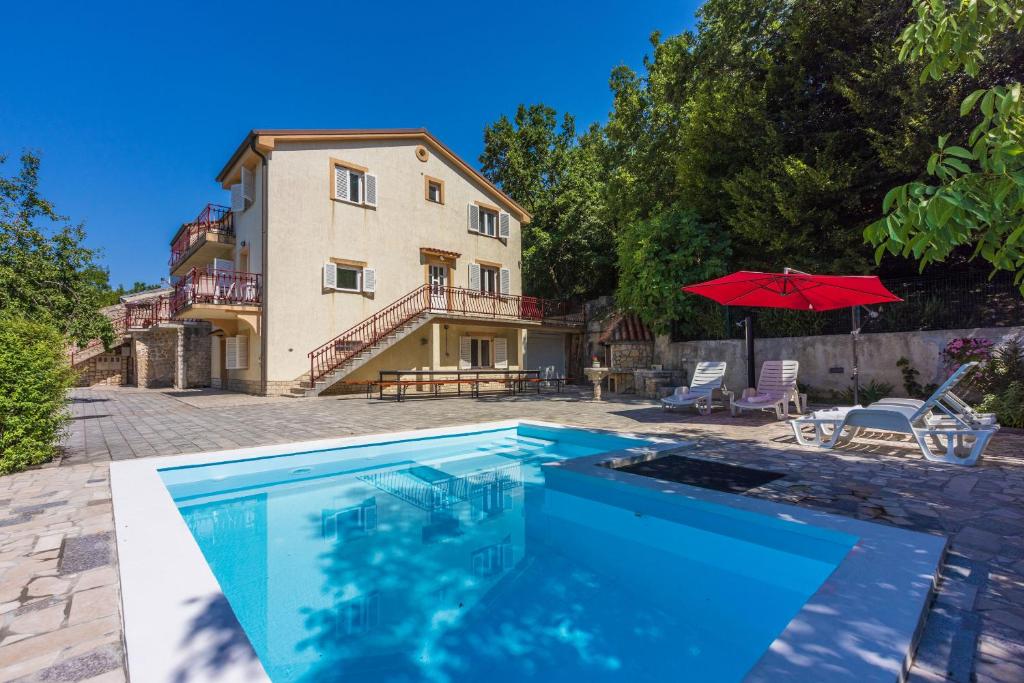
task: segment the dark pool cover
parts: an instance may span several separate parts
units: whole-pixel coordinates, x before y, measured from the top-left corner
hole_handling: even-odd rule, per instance
[[[634,474],[732,493],[740,493],[782,478],[785,474],[675,455],[667,455],[655,459],[623,466],[615,469]]]

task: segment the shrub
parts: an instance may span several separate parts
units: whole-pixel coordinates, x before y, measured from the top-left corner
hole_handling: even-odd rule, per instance
[[[979,407],[982,411],[996,414],[998,422],[1004,426],[1019,428],[1024,428],[1024,382],[1012,382],[1003,392],[996,394],[986,394]]]
[[[862,385],[859,389],[859,401],[861,405],[867,405],[892,395],[893,389],[893,385],[883,382],[879,382],[872,380],[867,385]],[[837,400],[844,405],[853,405],[854,401],[854,397],[853,386],[843,391],[834,393]]]
[[[910,360],[905,357],[901,357],[896,364],[900,370],[902,375],[904,389],[909,397],[921,399],[926,399],[937,389],[938,385],[931,383],[923,386],[918,380],[919,372],[911,364]]]
[[[965,363],[973,361],[987,362],[992,355],[993,342],[985,338],[955,338],[950,340],[941,355],[945,369],[950,374]]]
[[[988,361],[980,374],[979,381],[984,397],[979,407],[983,411],[995,413],[1000,424],[1011,427],[1024,428],[1024,337],[1016,336],[1008,339],[1002,344],[992,350]]]
[[[0,315],[0,474],[15,472],[46,461],[53,457],[67,422],[67,392],[74,377],[65,354],[65,340],[57,329],[49,325],[9,315]]]

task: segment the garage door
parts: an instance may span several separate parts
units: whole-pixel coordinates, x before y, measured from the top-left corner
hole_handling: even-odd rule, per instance
[[[565,377],[565,364],[564,335],[529,332],[527,337],[526,354],[526,369],[533,370],[539,370],[541,377]]]

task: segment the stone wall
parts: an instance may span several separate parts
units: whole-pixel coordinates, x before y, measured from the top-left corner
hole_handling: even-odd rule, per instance
[[[128,346],[114,349],[111,353],[100,353],[76,364],[73,368],[77,374],[76,385],[81,387],[94,386],[119,386],[125,383],[128,373],[128,365],[131,359],[127,352]],[[125,349],[124,354],[121,349]]]
[[[136,373],[137,385],[141,388],[174,387],[178,360],[178,328],[170,326],[159,326],[134,334],[134,347],[136,359]]]
[[[159,325],[133,334],[134,348],[136,359],[137,385],[142,388],[174,387],[180,389],[210,386],[211,368],[210,324],[206,323],[172,324]]]
[[[945,377],[940,354],[950,340],[963,337],[991,339],[997,343],[1008,337],[1024,333],[1024,327],[1003,327],[892,333],[860,334],[858,350],[861,387],[873,381],[892,385],[894,396],[906,396],[901,373],[895,363],[902,357],[907,357],[919,374],[918,380],[921,384],[940,383]],[[818,393],[846,390],[851,386],[852,350],[850,335],[825,335],[821,336],[755,339],[755,364],[757,372],[765,359],[794,359],[800,362],[800,382]],[[744,340],[710,340],[672,343],[667,337],[659,336],[655,346],[654,363],[660,363],[667,369],[686,369],[691,375],[697,361],[704,360],[727,361],[727,366],[726,387],[740,392],[747,384]]]
[[[654,344],[650,342],[613,342],[610,346],[610,366],[616,369],[645,369],[650,368],[653,362]]]

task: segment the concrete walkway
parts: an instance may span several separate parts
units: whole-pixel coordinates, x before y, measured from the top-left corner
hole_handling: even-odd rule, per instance
[[[400,404],[355,398],[267,399],[213,391],[79,390],[73,391],[73,420],[62,462],[0,479],[0,681],[121,681],[125,679],[108,470],[112,460],[468,423],[519,417],[646,433],[668,433],[700,441],[705,453],[729,462],[788,473],[786,477],[747,494],[951,537],[951,550],[912,674],[912,681],[1024,682],[1024,433],[1000,432],[980,466],[969,470],[923,462],[912,443],[900,440],[859,442],[832,454],[796,447],[785,425],[759,416],[731,418],[722,410],[707,418],[689,413],[667,414],[649,401],[613,399],[602,404],[579,400],[575,394],[507,398],[418,400]]]

